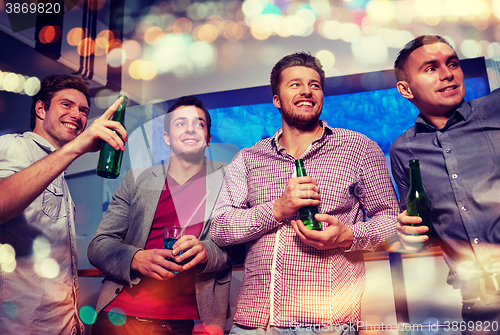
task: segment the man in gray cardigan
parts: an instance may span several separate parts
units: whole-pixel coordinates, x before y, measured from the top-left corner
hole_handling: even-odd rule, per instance
[[[170,146],[171,159],[167,164],[150,167],[142,172],[129,171],[113,195],[113,199],[88,248],[88,257],[91,263],[107,274],[96,307],[98,317],[92,328],[92,334],[141,334],[140,329],[161,329],[163,334],[192,334],[194,319],[200,319],[206,334],[222,334],[228,311],[229,285],[231,278],[231,265],[238,253],[226,248],[220,248],[211,239],[209,234],[210,216],[223,181],[225,163],[211,161],[204,156],[205,149],[210,143],[210,115],[199,99],[192,97],[182,97],[170,108],[165,117],[165,143]],[[186,227],[186,234],[175,243],[172,250],[163,249],[163,228],[168,225]]]

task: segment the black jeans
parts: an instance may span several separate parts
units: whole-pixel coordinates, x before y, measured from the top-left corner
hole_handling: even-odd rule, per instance
[[[461,330],[463,335],[491,335],[500,333],[500,291],[497,290],[488,277],[485,277],[469,282],[466,288],[461,284],[462,298],[463,296],[462,316],[463,322],[455,325],[456,330]]]
[[[98,314],[96,321],[91,328],[91,334],[94,335],[174,335],[193,335],[194,320],[178,320],[174,319],[168,320],[152,319],[121,315],[122,314],[111,313],[111,321],[110,318],[110,313],[102,311]]]

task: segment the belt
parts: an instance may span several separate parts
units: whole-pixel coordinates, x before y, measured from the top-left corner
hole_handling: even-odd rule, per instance
[[[464,300],[476,299],[480,298],[485,299],[488,297],[495,295],[500,295],[500,274],[494,273],[492,274],[486,274],[481,277],[468,280],[461,280],[460,285],[461,293]]]

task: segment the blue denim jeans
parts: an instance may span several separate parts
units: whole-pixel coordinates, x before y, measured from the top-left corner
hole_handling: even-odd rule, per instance
[[[355,328],[355,324],[349,325],[326,325],[304,326],[297,325],[292,327],[275,327],[271,326],[266,329],[248,327],[236,324],[234,324],[229,334],[236,335],[356,335],[357,333]]]

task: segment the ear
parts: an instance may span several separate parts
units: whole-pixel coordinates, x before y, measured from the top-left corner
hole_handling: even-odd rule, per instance
[[[211,146],[210,145],[211,138],[211,134],[208,134],[207,139],[207,147]]]
[[[280,99],[278,95],[274,95],[273,98],[273,104],[276,108],[281,109],[281,104]]]
[[[43,102],[40,100],[38,100],[35,106],[35,111],[38,119],[44,120],[45,118],[45,113],[46,113]]]
[[[169,136],[166,131],[165,133],[164,131],[163,136],[164,140],[167,145],[169,146],[171,145],[170,142]]]
[[[411,100],[415,97],[414,96],[412,93],[410,86],[408,82],[404,80],[397,82],[397,89],[401,96],[409,100]]]

